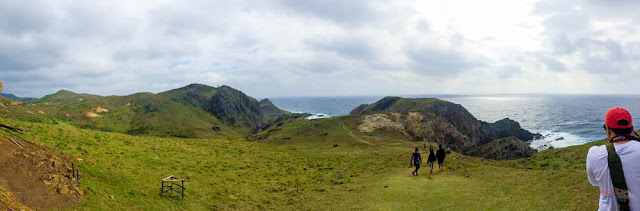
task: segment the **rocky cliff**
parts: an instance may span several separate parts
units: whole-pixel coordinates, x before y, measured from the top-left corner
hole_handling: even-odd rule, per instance
[[[517,122],[507,119],[499,121],[495,123],[489,123],[478,120],[461,105],[433,98],[424,98],[418,99],[412,98],[386,97],[370,105],[361,105],[349,113],[352,114],[367,114],[391,111],[392,112],[406,113],[411,112],[418,112],[435,115],[444,119],[456,128],[460,132],[475,142],[481,145],[492,141],[493,139],[514,136],[526,141],[533,139],[534,134],[522,129]]]
[[[277,121],[283,117],[290,115],[291,113],[287,111],[280,109],[273,104],[269,99],[264,99],[259,102],[259,104],[260,110],[263,116],[263,121],[266,123],[273,122]]]
[[[410,112],[406,114],[395,112],[378,113],[365,115],[362,121],[357,127],[359,131],[364,134],[389,133],[400,132],[410,139],[418,141],[428,141],[447,146],[456,151],[465,153],[470,152],[474,149],[475,143],[457,130],[454,126],[444,119],[438,116],[431,114],[424,114],[420,112]]]
[[[246,95],[240,91],[227,86],[222,86],[216,90],[215,94],[213,95],[205,109],[222,121],[231,125],[249,128],[253,132],[257,132],[262,127],[263,121],[262,113],[260,109],[260,106],[257,100]]]
[[[517,138],[521,140],[531,140],[542,135],[538,134],[534,134],[526,130],[522,129],[519,123],[515,121],[508,118],[506,118],[492,123],[480,121],[484,133],[488,139],[492,140],[500,138],[508,137],[512,136]]]
[[[418,99],[414,98],[386,97],[370,105],[360,105],[349,114],[356,115],[363,115],[379,113],[392,112],[401,114],[404,120],[400,121],[411,136],[419,140],[433,141],[440,143],[444,143],[464,153],[469,153],[473,151],[478,147],[486,144],[500,138],[513,137],[523,140],[532,140],[536,134],[530,132],[521,128],[519,123],[509,119],[505,119],[492,123],[485,122],[478,120],[461,105],[433,98],[424,98]],[[446,128],[455,128],[455,133],[450,129]],[[420,120],[416,120],[416,116],[420,116]]]
[[[538,151],[529,147],[528,143],[522,141],[515,137],[508,137],[504,138],[497,139],[489,143],[483,145],[479,147],[472,152],[473,155],[485,158],[492,159],[499,159],[501,160],[510,159],[508,160],[515,159],[526,157],[530,157]]]

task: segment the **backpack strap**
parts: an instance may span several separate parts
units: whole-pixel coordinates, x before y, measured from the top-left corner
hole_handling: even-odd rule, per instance
[[[627,186],[624,175],[624,173],[619,155],[617,153],[614,148],[613,144],[606,144],[607,149],[608,153],[608,164],[610,175],[614,188],[614,192],[619,206],[619,210],[626,211],[630,210],[629,203],[629,194]]]

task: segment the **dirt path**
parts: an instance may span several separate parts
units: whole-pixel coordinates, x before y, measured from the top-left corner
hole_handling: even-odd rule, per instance
[[[348,129],[346,127],[344,124],[345,123],[340,122],[341,127],[349,134],[349,136],[355,140],[368,145],[372,145],[371,143],[362,139],[361,139],[355,135]]]
[[[0,175],[0,190],[2,190],[3,198],[0,206],[15,207],[25,206],[37,210],[48,210],[52,208],[68,208],[76,205],[80,198],[82,192],[72,179],[71,163],[72,159],[47,151],[44,147],[22,140],[14,138],[15,143],[3,135],[0,135],[0,169],[3,171]]]

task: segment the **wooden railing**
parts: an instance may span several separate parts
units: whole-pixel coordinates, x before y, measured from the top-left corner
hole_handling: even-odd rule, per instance
[[[177,197],[184,198],[184,194],[185,188],[184,183],[185,179],[176,178],[172,175],[168,177],[163,179],[162,178],[161,184],[160,195],[172,197]]]

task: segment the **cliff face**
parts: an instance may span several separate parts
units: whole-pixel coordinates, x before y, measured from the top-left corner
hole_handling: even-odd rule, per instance
[[[415,138],[438,142],[448,142],[453,143],[453,147],[464,152],[471,152],[476,148],[497,139],[514,136],[522,140],[533,140],[534,134],[521,128],[519,123],[509,119],[505,119],[492,123],[483,122],[478,120],[461,105],[433,98],[414,99],[395,97],[386,97],[370,105],[360,105],[349,114],[356,115],[362,115],[389,112],[396,112],[406,116],[405,120],[401,122],[407,128],[407,132]],[[409,121],[418,114],[422,115],[423,120],[419,121]],[[455,128],[455,133],[445,128],[450,127]]]
[[[535,136],[540,134],[534,134],[526,130],[522,129],[519,123],[515,121],[508,118],[506,118],[493,123],[489,123],[481,121],[482,128],[485,135],[490,139],[495,139],[508,137],[513,136],[521,140],[531,140],[535,138]]]
[[[251,132],[256,132],[261,128],[263,123],[262,114],[258,101],[250,97],[239,91],[227,86],[222,86],[216,90],[216,92],[209,102],[205,109],[212,114],[217,117],[222,121],[234,126],[246,127],[250,129]]]
[[[362,105],[353,110],[350,114],[368,114],[389,111],[402,113],[415,112],[420,112],[435,115],[444,119],[452,125],[461,133],[481,145],[489,142],[497,138],[515,136],[524,140],[529,140],[533,139],[534,135],[528,131],[522,129],[518,123],[510,119],[506,119],[493,123],[489,123],[478,120],[461,105],[433,98],[418,99],[414,99],[395,97],[386,97],[370,105]]]
[[[175,101],[189,105],[194,107],[198,107],[217,117],[221,121],[230,126],[248,128],[250,133],[257,132],[266,125],[272,122],[280,119],[289,114],[289,112],[277,108],[270,100],[266,99],[259,102],[255,99],[246,95],[240,91],[227,86],[222,86],[218,88],[197,84],[192,84],[185,87],[173,90],[163,93]]]
[[[290,112],[280,109],[273,104],[269,99],[264,99],[259,102],[260,111],[262,112],[263,118],[263,122],[267,123],[272,122],[278,121],[280,119],[291,114]]]
[[[526,157],[530,157],[538,151],[529,147],[528,143],[522,141],[515,137],[508,137],[506,138],[497,139],[489,143],[483,145],[474,150],[472,154],[481,157],[491,159],[499,159],[501,160],[508,159],[508,160],[521,158]]]
[[[444,145],[460,152],[470,152],[475,144],[469,139],[443,118],[430,114],[423,114],[419,112],[411,112],[406,114],[402,114],[397,112],[385,112],[365,115],[362,121],[358,126],[358,130],[364,134],[375,134],[380,131],[382,132],[397,131],[401,132],[409,139],[420,141],[429,141]]]

